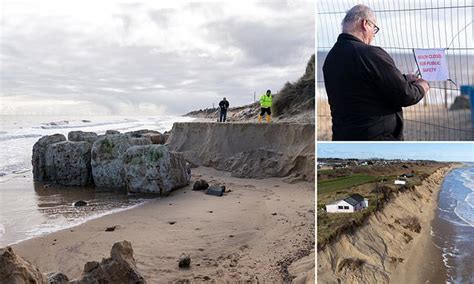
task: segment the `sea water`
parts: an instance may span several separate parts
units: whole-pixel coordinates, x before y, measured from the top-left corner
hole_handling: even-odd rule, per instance
[[[141,196],[128,196],[125,191],[100,190],[90,187],[66,187],[33,182],[31,158],[33,145],[43,136],[58,133],[66,135],[71,131],[89,131],[103,134],[108,130],[116,130],[124,132],[142,129],[156,130],[162,132],[171,130],[173,122],[193,121],[193,118],[176,116],[144,117],[92,117],[0,116],[0,248],[27,239],[77,225],[91,219],[139,205],[149,199]],[[88,202],[88,206],[82,207],[73,207],[73,203],[79,200],[84,200]]]
[[[435,245],[442,250],[443,260],[447,270],[449,283],[474,283],[474,163],[467,163],[465,167],[453,170],[446,177],[443,183],[439,196],[439,205],[436,218],[432,228],[434,237]]]

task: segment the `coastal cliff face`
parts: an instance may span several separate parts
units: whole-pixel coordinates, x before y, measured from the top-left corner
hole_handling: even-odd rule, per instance
[[[437,196],[445,176],[454,166],[440,168],[426,179],[412,191],[408,191],[401,193],[390,202],[380,211],[372,215],[362,227],[357,228],[353,234],[343,234],[339,240],[317,252],[317,266],[318,280],[322,283],[389,283],[393,278],[395,271],[400,271],[399,267],[405,264],[408,254],[417,244],[422,235],[430,234],[430,226],[437,204]]]
[[[245,123],[220,124],[216,123],[187,122],[189,123],[175,123],[167,145],[171,151],[181,152],[189,162],[198,165],[208,166],[220,170],[231,172],[233,176],[247,178],[282,177],[289,176],[309,181],[314,180],[315,147],[314,124],[280,123],[269,124]]]

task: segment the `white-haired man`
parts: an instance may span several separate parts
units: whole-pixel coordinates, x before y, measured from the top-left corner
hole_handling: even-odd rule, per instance
[[[404,75],[399,71],[390,55],[381,48],[370,45],[379,29],[375,15],[369,7],[362,5],[357,5],[349,10],[342,22],[342,32],[339,36],[337,41],[328,54],[323,66],[324,80],[331,110],[333,136],[333,140],[403,140],[403,120],[402,107],[413,105],[417,103],[422,99],[429,89],[428,83],[422,79],[418,79],[413,75]]]

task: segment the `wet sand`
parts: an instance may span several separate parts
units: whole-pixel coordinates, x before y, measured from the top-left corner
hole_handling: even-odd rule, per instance
[[[389,283],[405,283],[409,284],[426,283],[446,283],[447,277],[446,269],[443,263],[442,251],[437,247],[435,246],[432,234],[431,235],[433,223],[437,221],[435,219],[438,201],[437,199],[436,202],[428,203],[426,208],[429,212],[425,218],[432,218],[430,226],[422,229],[420,235],[415,240],[409,249],[404,262],[395,270]]]
[[[281,178],[257,179],[242,179],[231,177],[229,173],[217,171],[210,168],[200,167],[193,170],[193,181],[201,177],[212,183],[224,184],[229,191],[222,197],[206,195],[200,191],[192,191],[190,186],[175,191],[168,197],[154,200],[136,208],[95,219],[78,226],[26,241],[13,246],[14,252],[37,265],[44,272],[61,271],[71,279],[79,276],[86,262],[107,257],[114,242],[124,240],[131,241],[138,269],[150,283],[160,283],[179,280],[202,281],[260,281],[279,282],[297,277],[297,281],[304,281],[314,275],[314,184],[310,182],[287,183]],[[184,270],[178,268],[177,258],[184,252],[191,256],[191,268]],[[112,233],[104,230],[111,226],[118,226]]]
[[[100,189],[91,187],[64,186],[38,182],[33,182],[32,172],[26,172],[0,182],[0,198],[2,202],[0,214],[0,226],[4,227],[0,231],[0,247],[64,228],[70,227],[94,218],[134,206],[154,197],[147,195],[127,195],[126,190]],[[79,199],[87,202],[89,206],[79,207],[73,206]]]

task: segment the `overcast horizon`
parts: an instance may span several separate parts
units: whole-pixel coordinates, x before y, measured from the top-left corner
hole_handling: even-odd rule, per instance
[[[336,143],[333,142],[329,143],[318,143],[317,158],[340,158],[347,159],[351,158],[366,159],[374,158],[393,159],[431,160],[437,161],[462,162],[474,162],[474,143],[414,143],[410,142],[394,143]]]
[[[0,110],[1,114],[46,115],[137,115],[180,115],[196,109],[211,107],[225,95],[233,106],[252,103],[254,90],[258,96],[268,88],[277,93],[287,81],[295,81],[304,73],[307,63],[314,51],[315,34],[314,29],[315,12],[313,1],[245,2],[129,1],[90,1],[73,2],[56,0],[40,1],[1,1],[0,86],[1,101]]]

